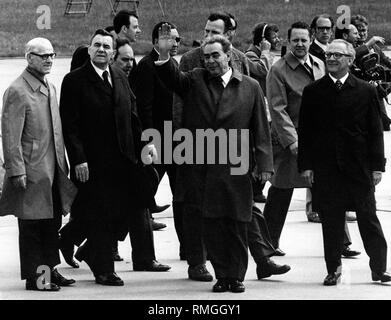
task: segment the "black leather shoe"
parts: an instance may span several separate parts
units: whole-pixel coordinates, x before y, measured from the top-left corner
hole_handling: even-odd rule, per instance
[[[391,276],[388,272],[384,272],[378,273],[372,271],[372,280],[375,281],[387,282],[391,281]]]
[[[289,265],[279,265],[277,264],[269,258],[266,258],[264,262],[257,264],[257,268],[256,270],[258,279],[261,279],[269,277],[272,275],[278,275],[287,273],[290,269],[291,269]]]
[[[110,286],[123,286],[124,284],[123,280],[117,276],[118,275],[114,272],[110,273],[107,273],[99,275],[95,275],[95,282],[98,284]]]
[[[230,287],[230,291],[234,293],[240,293],[245,292],[245,287],[242,282],[236,279],[232,280],[231,280],[229,285]]]
[[[204,264],[198,264],[200,265],[193,266],[189,266],[188,271],[188,275],[189,279],[197,281],[201,281],[208,282],[213,281],[213,277],[209,272]]]
[[[69,265],[74,268],[79,268],[79,264],[77,263],[73,257],[74,251],[74,247],[72,243],[68,243],[61,238],[61,236],[60,235],[59,242],[59,248],[64,258],[65,262]]]
[[[329,273],[324,280],[323,285],[328,286],[332,286],[337,285],[338,281],[339,282],[341,275],[341,273],[337,273],[336,272],[332,273]]]
[[[60,286],[57,285],[53,283],[47,283],[43,285],[43,288],[38,288],[37,285],[36,280],[38,279],[28,279],[27,281],[26,279],[26,284],[25,286],[26,290],[40,291],[44,291],[55,292],[60,290],[61,289]]]
[[[219,278],[213,287],[211,291],[220,293],[223,292],[227,292],[229,289],[229,284],[227,279],[223,278],[220,279]]]
[[[120,262],[118,261],[123,261],[124,259],[120,256],[118,252],[114,252],[112,256],[113,260],[113,261]]]
[[[68,286],[75,283],[75,280],[73,279],[68,279],[63,276],[59,273],[57,269],[53,269],[51,273],[51,282],[57,285],[58,286]]]
[[[149,210],[151,214],[158,213],[162,212],[169,208],[171,206],[168,204],[166,205],[161,206],[157,205],[153,208],[150,208]]]
[[[133,270],[136,271],[140,271],[159,272],[164,272],[170,270],[171,268],[170,266],[162,264],[155,260],[148,264],[141,264],[143,265],[137,264],[133,264]]]
[[[275,256],[284,256],[287,254],[279,248],[276,248],[275,251]]]
[[[160,230],[167,227],[166,224],[157,222],[152,219],[151,222],[153,232],[154,231]]]
[[[361,252],[353,250],[352,251],[349,247],[345,247],[342,252],[342,256],[348,258],[360,255],[361,253]]]

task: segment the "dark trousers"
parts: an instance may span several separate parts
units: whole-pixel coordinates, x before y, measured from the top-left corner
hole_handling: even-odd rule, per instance
[[[149,215],[148,209],[140,208],[133,208],[129,214],[129,235],[132,248],[132,260],[133,264],[146,264],[156,259],[155,254],[153,232]]]
[[[207,254],[204,239],[202,211],[195,206],[185,205],[183,213],[184,213],[183,219],[184,232],[186,248],[186,255],[189,266],[194,266],[200,264],[205,264]],[[248,245],[252,256],[256,263],[261,263],[268,257],[272,256],[275,252],[266,221],[260,209],[253,205],[252,210],[252,219],[248,224],[247,231]]]
[[[249,249],[252,256],[254,260],[257,264],[263,262],[266,258],[275,255],[275,248],[273,247],[267,224],[263,214],[261,210],[253,204],[252,213],[252,219],[247,228],[248,242]]]
[[[132,262],[141,264],[148,263],[155,259],[155,255],[153,235],[149,214],[147,209],[135,207],[131,209],[128,216],[128,220],[123,222],[128,225],[129,235],[132,248]],[[60,232],[62,239],[66,242],[78,246],[89,236],[94,238],[94,229],[103,229],[98,225],[92,219],[88,220],[83,219],[83,217],[73,217],[67,224],[63,226]],[[121,236],[122,239],[119,239],[116,232],[111,228],[110,228],[99,231],[103,233],[102,238],[110,244],[110,257],[112,257],[114,244],[119,240],[123,240],[127,234]],[[109,237],[105,232],[110,232],[112,233]],[[109,225],[106,221],[106,223],[102,222],[102,224]],[[87,247],[87,249],[92,245],[90,243]],[[104,252],[107,250],[104,247]]]
[[[266,220],[272,242],[272,244],[275,248],[279,248],[279,243],[280,237],[286,218],[289,207],[293,193],[294,188],[281,189],[283,188],[277,188],[271,185],[268,192],[267,200],[264,209],[264,216]]]
[[[58,231],[61,225],[61,208],[57,191],[56,193],[56,188],[53,188],[53,219],[27,220],[18,219],[19,235],[19,246],[21,275],[21,279],[34,279],[37,275],[37,268],[40,266],[47,266],[52,269],[61,262],[59,255]]]
[[[266,184],[257,179],[252,178],[253,195],[254,197],[258,195],[263,195],[263,190]]]
[[[183,210],[183,233],[185,241],[185,253],[187,261],[189,266],[195,266],[201,264],[205,264],[206,260],[206,248],[204,242],[204,236],[202,212],[197,206],[189,205],[191,204],[184,203]]]
[[[227,218],[204,218],[203,221],[206,246],[210,260],[214,269],[216,278],[219,279],[225,278],[232,279],[236,279],[240,281],[244,280],[247,269],[248,261],[247,227],[248,223],[234,220]]]
[[[355,203],[358,226],[365,250],[370,259],[369,264],[372,271],[380,273],[386,271],[387,253],[387,246],[380,223],[376,214],[375,196],[373,191],[369,191],[363,196],[355,197]],[[335,272],[341,264],[341,255],[344,229],[345,215],[348,206],[341,202],[336,203],[331,201],[325,201],[322,205],[321,214],[324,248],[324,252],[328,274],[329,273]]]
[[[275,248],[279,248],[279,242],[282,230],[284,225],[291,201],[293,193],[294,188],[288,188],[284,189],[271,186],[269,187],[267,199],[264,209],[264,216],[266,220],[269,230],[272,244]],[[343,233],[343,244],[341,248],[349,246],[351,242],[350,236],[346,221],[345,220],[344,226],[345,230]]]
[[[174,224],[179,243],[180,246],[179,251],[181,256],[183,256],[185,252],[185,243],[184,245],[185,240],[183,222],[183,202],[173,201],[173,212]],[[169,180],[170,188],[173,195],[175,194],[176,178],[176,173],[177,165],[173,164],[169,165],[159,164],[154,166],[158,172],[160,180],[162,179],[165,173],[167,173]]]
[[[83,260],[87,263],[95,276],[98,275],[114,272],[114,263],[112,257],[113,228],[109,221],[97,218],[96,220],[89,220],[85,226],[87,241],[83,246],[82,255]]]

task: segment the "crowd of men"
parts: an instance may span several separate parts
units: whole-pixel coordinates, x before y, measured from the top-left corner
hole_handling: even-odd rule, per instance
[[[209,259],[217,280],[213,287],[214,292],[244,292],[249,250],[257,266],[257,279],[287,273],[291,266],[276,264],[270,257],[286,255],[278,246],[294,188],[308,188],[312,203],[310,220],[322,223],[324,250],[327,272],[323,285],[336,285],[341,277],[342,258],[361,254],[349,248],[351,243],[346,221],[346,211],[356,212],[359,229],[370,264],[373,281],[391,282],[391,275],[386,272],[387,246],[376,212],[374,192],[385,170],[383,130],[389,130],[390,124],[379,83],[360,79],[361,58],[376,52],[383,67],[390,68],[391,62],[377,44],[384,44],[384,38],[375,36],[368,40],[368,23],[365,17],[356,15],[346,29],[335,28],[333,19],[324,13],[313,18],[311,26],[301,21],[293,23],[287,32],[288,46],[279,53],[279,27],[271,23],[257,23],[253,30],[253,42],[245,53],[232,46],[238,24],[234,16],[224,12],[212,13],[207,17],[201,46],[184,53],[179,64],[175,58],[181,41],[178,27],[165,20],[155,25],[152,32],[152,50],[136,64],[132,47],[140,34],[139,17],[134,11],[122,10],[114,17],[113,26],[96,30],[88,44],[77,49],[72,57],[71,70],[63,79],[59,104],[56,97],[56,88],[47,81],[56,53],[48,39],[34,38],[26,44],[27,67],[5,92],[2,113],[2,135],[6,173],[0,203],[0,215],[14,215],[18,218],[21,277],[26,283],[26,290],[57,291],[76,282],[62,276],[56,268],[60,261],[59,251],[70,266],[80,268],[77,260],[86,262],[99,285],[120,286],[125,284],[115,271],[115,261],[120,261],[117,243],[130,235],[133,271],[166,272],[171,267],[156,261],[153,230],[164,226],[153,226],[152,213],[167,209],[156,204],[154,196],[164,174],[168,175],[173,201],[174,224],[179,243],[179,259],[187,261],[189,280],[211,282],[214,278],[205,265]],[[169,121],[175,129],[187,129],[194,137],[199,129],[207,129],[239,132],[229,144],[249,149],[250,166],[245,174],[236,175],[230,170],[238,164],[231,159],[213,164],[194,146],[189,162],[181,163],[163,163],[164,155],[171,151],[143,141],[143,130],[156,129],[166,139],[164,127]],[[49,278],[41,278],[41,265],[49,268]],[[271,183],[266,197],[261,193],[267,180]],[[210,148],[217,156],[222,145],[216,144]],[[263,214],[254,202],[266,202]],[[62,227],[62,215],[69,214],[69,222]]]

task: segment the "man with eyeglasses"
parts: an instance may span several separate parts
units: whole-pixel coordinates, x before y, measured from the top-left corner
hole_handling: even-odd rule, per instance
[[[21,75],[12,83],[5,93],[2,114],[2,134],[5,168],[6,172],[3,185],[3,190],[0,201],[0,216],[7,215],[14,215],[18,218],[19,236],[19,248],[22,280],[26,280],[26,290],[59,291],[61,286],[68,286],[74,283],[74,279],[66,279],[54,267],[60,263],[59,251],[58,232],[61,225],[61,216],[70,212],[70,208],[76,193],[76,188],[68,178],[68,168],[66,160],[60,117],[56,95],[56,88],[46,79],[52,67],[55,54],[50,41],[44,38],[34,38],[26,44],[25,54],[28,65]],[[49,281],[42,282],[39,278],[42,272],[49,277]],[[50,275],[46,272],[45,268],[49,268]]]
[[[173,45],[170,51],[170,58],[176,65],[178,64],[174,57],[178,53],[178,49],[181,39],[176,26],[169,22],[163,21],[156,24],[152,31],[152,40],[153,48],[151,52],[140,60],[135,75],[135,91],[137,98],[137,107],[141,122],[144,130],[153,128],[159,131],[164,142],[164,135],[164,121],[173,122],[173,91],[157,76],[154,64],[154,61],[158,60],[159,55],[158,46],[158,35],[159,29],[164,24],[168,24],[171,28],[171,37]],[[182,219],[182,204],[173,200],[173,209],[174,223],[180,246],[179,253],[181,259],[185,260]],[[176,170],[176,164],[164,164],[163,158],[165,152],[163,148],[157,152],[161,155],[161,164],[156,164],[155,167],[159,174],[161,180],[166,172],[170,183],[170,188],[173,195],[175,192]]]
[[[385,170],[384,143],[376,89],[368,83],[357,78],[350,73],[349,69],[355,58],[355,51],[352,45],[344,40],[339,39],[332,41],[326,52],[327,75],[304,89],[300,112],[298,132],[298,166],[303,178],[312,186],[314,205],[318,208],[321,215],[325,258],[328,273],[323,283],[326,286],[333,286],[339,282],[342,270],[341,257],[345,216],[345,211],[352,208],[356,211],[360,234],[367,252],[373,281],[391,282],[391,275],[386,272],[387,254],[387,246],[380,223],[376,214],[375,187],[380,181]]]
[[[322,14],[314,17],[311,23],[310,27],[313,34],[314,38],[310,46],[309,53],[323,61],[325,64],[325,57],[324,55],[327,48],[329,42],[333,33],[334,22],[331,16],[327,14]]]
[[[314,39],[310,46],[309,53],[317,57],[325,63],[326,61],[325,53],[328,47],[328,44],[331,39],[333,32],[334,22],[331,16],[327,14],[322,14],[314,17],[312,21],[310,26],[313,33]],[[342,253],[343,257],[353,257],[361,254],[359,251],[353,250],[348,247],[352,244],[348,227],[347,223],[345,223],[344,242],[344,249]],[[307,189],[306,204],[306,212],[308,221],[318,223],[320,223],[320,219],[318,213],[313,211],[312,207],[311,194],[311,189]],[[356,219],[354,213],[350,211],[346,213],[346,217],[347,221],[355,221]],[[355,32],[353,30],[353,37],[355,36]],[[353,38],[355,42],[357,38]]]

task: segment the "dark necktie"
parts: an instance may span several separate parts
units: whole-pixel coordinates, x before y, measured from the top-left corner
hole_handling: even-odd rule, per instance
[[[213,96],[215,104],[218,104],[221,98],[223,91],[224,91],[223,80],[219,75],[218,77],[212,78],[210,82],[210,86]]]
[[[103,77],[103,79],[105,86],[111,90],[112,88],[112,87],[108,79],[108,72],[109,71],[105,70],[102,75]]]
[[[310,74],[311,78],[313,78],[313,71],[311,67],[312,66],[310,66],[306,63],[303,64],[303,65],[308,73]]]
[[[339,91],[340,91],[343,85],[341,81],[339,79],[335,82],[335,86],[338,92]]]

